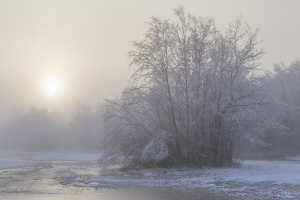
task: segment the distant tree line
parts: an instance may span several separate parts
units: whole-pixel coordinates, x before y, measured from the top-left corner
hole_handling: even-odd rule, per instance
[[[276,107],[278,108],[271,111],[270,115],[276,117],[277,128],[271,128],[266,131],[261,137],[264,144],[262,147],[257,149],[261,153],[269,154],[269,156],[275,157],[293,154],[300,154],[300,61],[297,59],[288,65],[282,63],[274,65],[274,71],[266,74],[266,83],[272,93],[272,97],[278,106]]]
[[[97,151],[99,147],[99,141],[101,138],[101,113],[99,110],[93,111],[89,106],[79,105],[73,115],[69,122],[66,122],[59,113],[54,113],[49,112],[44,109],[38,109],[33,107],[26,112],[22,112],[13,116],[4,122],[0,128],[0,135],[1,139],[0,144],[0,149],[24,150],[33,151],[59,151],[63,150],[84,151]]]

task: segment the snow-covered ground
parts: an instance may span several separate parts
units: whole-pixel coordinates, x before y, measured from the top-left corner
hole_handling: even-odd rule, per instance
[[[127,174],[120,176],[112,176],[90,177],[83,181],[92,187],[100,187],[107,184],[125,186],[132,185],[140,187],[166,187],[192,191],[203,190],[216,193],[223,192],[238,197],[246,197],[252,199],[260,198],[273,199],[300,199],[300,157],[294,157],[286,160],[280,161],[247,160],[243,162],[241,167],[237,168],[224,168],[214,169],[210,168],[202,169],[191,169],[187,168],[175,169],[156,169],[134,170]]]
[[[99,154],[95,153],[89,153],[57,152],[32,152],[10,151],[0,151],[0,169],[10,168],[21,167],[26,167],[33,166],[38,164],[38,161],[95,161],[99,158]]]
[[[20,167],[33,166],[37,164],[34,162],[26,161],[28,162],[24,161],[10,160],[4,160],[0,159],[0,169],[12,168],[16,167]]]
[[[0,151],[0,169],[12,168],[19,167],[33,166],[37,164],[36,162],[31,161],[27,159],[21,157],[28,156],[22,152],[18,151],[2,151],[4,150]]]
[[[300,156],[291,156],[293,157],[288,157],[287,160],[300,161]]]
[[[34,160],[49,161],[53,160],[60,161],[95,161],[99,158],[100,154],[94,153],[86,153],[60,152],[44,152],[40,153],[33,153],[32,155],[32,159]]]
[[[20,151],[4,150],[0,150],[0,158],[10,157],[17,156],[24,156],[29,155],[27,154],[29,153]]]

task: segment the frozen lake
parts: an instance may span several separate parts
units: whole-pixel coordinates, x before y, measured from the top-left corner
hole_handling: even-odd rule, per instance
[[[293,157],[279,161],[247,160],[238,168],[231,168],[209,169],[211,168],[197,169],[182,168],[178,169],[154,169],[132,170],[125,173],[117,171],[102,171],[97,164],[98,154],[84,153],[53,153],[45,152],[41,153],[31,152],[6,152],[2,151],[0,154],[0,199],[23,200],[23,199],[34,200],[59,199],[70,200],[83,199],[92,200],[96,199],[107,200],[141,200],[167,200],[226,199],[300,199],[300,157]]]

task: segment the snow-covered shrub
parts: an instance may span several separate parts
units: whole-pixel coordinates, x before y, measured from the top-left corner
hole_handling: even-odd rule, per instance
[[[148,144],[144,147],[141,156],[141,161],[145,163],[154,161],[155,162],[159,162],[167,158],[169,154],[169,150],[167,144],[166,145],[167,138],[165,133],[163,132],[161,132],[158,136],[150,140]]]

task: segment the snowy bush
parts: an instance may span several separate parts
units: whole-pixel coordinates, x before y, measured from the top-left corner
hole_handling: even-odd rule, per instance
[[[161,134],[158,134],[158,136],[149,141],[149,142],[143,149],[141,157],[141,161],[144,162],[154,161],[157,162],[161,161],[167,158],[169,154],[169,152],[168,147],[166,143],[167,139],[165,133],[162,132]]]

